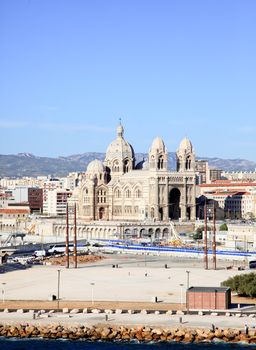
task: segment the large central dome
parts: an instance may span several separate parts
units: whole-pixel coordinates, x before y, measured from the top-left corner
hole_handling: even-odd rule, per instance
[[[134,159],[134,151],[131,145],[125,140],[123,136],[124,134],[124,130],[122,125],[120,123],[117,128],[117,138],[113,141],[110,144],[107,149],[106,154],[105,162],[111,161],[116,158],[120,159],[126,159],[126,158],[130,159]]]

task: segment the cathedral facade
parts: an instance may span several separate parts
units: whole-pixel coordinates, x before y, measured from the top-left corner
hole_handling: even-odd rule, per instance
[[[195,220],[196,189],[195,156],[191,142],[186,138],[182,140],[176,154],[176,171],[168,171],[168,152],[162,139],[158,137],[154,139],[148,154],[148,160],[136,165],[134,151],[131,145],[124,139],[124,127],[120,124],[117,128],[117,138],[108,146],[104,162],[96,159],[90,162],[84,175],[81,179],[77,194],[78,198],[78,213],[80,218],[89,221],[99,220],[108,221],[125,221],[140,222],[146,220],[168,222],[173,219],[182,221]]]

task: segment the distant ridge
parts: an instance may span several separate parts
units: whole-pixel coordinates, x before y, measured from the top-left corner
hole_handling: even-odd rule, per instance
[[[91,152],[86,152],[86,153],[60,157],[57,158],[43,157],[36,156],[30,153],[20,153],[16,155],[0,155],[0,177],[11,177],[34,176],[46,175],[61,176],[66,176],[69,172],[78,171],[85,171],[88,163],[94,159],[104,160],[105,153]],[[254,171],[256,167],[256,162],[243,159],[228,159],[201,157],[196,158],[199,159],[204,159],[208,161],[210,166],[227,171]],[[175,152],[169,152],[169,165],[170,169],[175,169]],[[136,163],[138,163],[144,159],[147,159],[147,153],[136,153]]]

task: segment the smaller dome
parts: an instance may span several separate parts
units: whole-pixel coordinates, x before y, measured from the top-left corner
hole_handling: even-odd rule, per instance
[[[186,136],[181,142],[179,148],[181,150],[187,150],[192,151],[193,149],[193,147],[191,142]]]
[[[88,164],[87,168],[87,172],[100,173],[104,172],[104,166],[102,162],[100,160],[96,159],[92,161]]]
[[[166,150],[164,142],[160,137],[156,137],[153,141],[152,143],[151,150],[152,151],[163,151],[165,152]]]

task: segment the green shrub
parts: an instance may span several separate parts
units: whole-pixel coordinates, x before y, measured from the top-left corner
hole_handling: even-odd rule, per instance
[[[254,273],[250,273],[248,274],[236,275],[236,276],[229,278],[221,283],[222,286],[230,287],[232,291],[236,291],[239,295],[243,296],[256,297],[256,274]]]
[[[220,225],[219,230],[222,231],[228,231],[228,227],[226,223],[222,223],[224,224]]]
[[[202,238],[202,232],[197,232],[193,234],[193,239],[196,240],[201,240]]]

